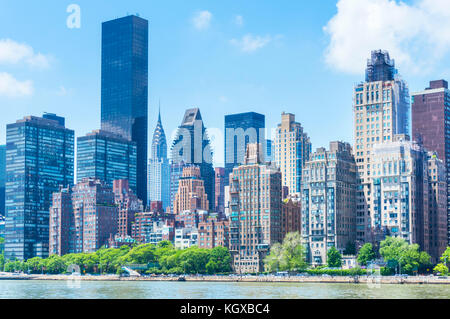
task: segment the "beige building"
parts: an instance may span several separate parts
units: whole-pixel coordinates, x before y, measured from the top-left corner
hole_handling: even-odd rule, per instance
[[[311,151],[311,143],[309,138],[306,133],[304,133],[303,128],[300,123],[295,122],[295,114],[283,113],[281,122],[278,126],[274,143],[275,152],[274,153],[275,162],[282,174],[282,185],[289,188],[289,194],[299,196],[301,192],[301,187],[302,169],[305,163],[309,158]]]
[[[374,217],[370,215],[371,189],[371,182],[372,172],[370,160],[371,151],[376,144],[391,142],[395,134],[406,134],[408,130],[409,92],[406,83],[400,79],[395,68],[395,61],[391,60],[388,53],[380,50],[372,52],[371,57],[367,64],[366,75],[366,81],[355,86],[353,107],[354,117],[354,135],[355,139],[353,149],[356,161],[358,173],[358,182],[362,185],[357,194],[357,239],[359,248],[366,241],[374,241],[372,226]]]
[[[173,213],[176,214],[183,213],[181,212],[192,210],[193,203],[193,199],[195,199],[195,205],[194,209],[203,210],[207,211],[209,208],[209,202],[205,190],[204,182],[201,178],[200,168],[197,166],[190,166],[183,168],[183,175],[179,180],[178,192],[175,196],[173,207]]]
[[[315,265],[323,265],[327,263],[327,252],[332,247],[336,247],[342,254],[349,245],[354,245],[356,238],[356,167],[350,144],[341,142],[331,142],[329,152],[324,148],[320,148],[310,156],[310,160],[306,164],[303,171],[302,188],[302,237],[307,245],[308,256],[309,262]]]
[[[235,168],[230,176],[230,203],[231,211],[230,222],[229,247],[232,257],[233,267],[236,273],[256,273],[264,270],[264,259],[269,252],[271,246],[275,243],[282,241],[281,223],[282,207],[282,197],[281,174],[278,168],[263,163],[264,155],[261,144],[248,144],[247,149],[245,163]]]

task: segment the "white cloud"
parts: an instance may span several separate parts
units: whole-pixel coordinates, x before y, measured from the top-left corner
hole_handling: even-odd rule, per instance
[[[16,64],[23,63],[27,64],[32,67],[39,68],[47,68],[49,65],[49,57],[46,56],[40,53],[35,53],[33,48],[27,44],[21,43],[16,42],[10,39],[0,39],[0,64]]]
[[[4,72],[0,73],[0,96],[12,97],[12,98],[16,97],[20,97],[32,95],[34,90],[32,81],[19,81],[9,74]]]
[[[192,20],[194,27],[199,30],[204,30],[209,28],[212,18],[212,13],[208,11],[204,10],[206,11],[201,11],[195,14],[195,15]]]
[[[236,39],[232,39],[230,42],[234,45],[238,47],[241,51],[247,53],[251,53],[256,51],[264,47],[270,43],[273,39],[270,35],[264,37],[251,35],[252,34],[248,34],[244,36],[240,40]]]
[[[418,0],[412,6],[403,2],[394,0],[339,0],[337,4],[338,12],[323,29],[330,36],[330,42],[325,54],[325,59],[328,64],[338,70],[349,73],[359,74],[364,71],[366,59],[370,56],[371,51],[377,49],[388,50],[404,73],[428,72],[435,66],[444,55],[450,52],[450,8],[448,0]]]
[[[242,15],[236,15],[234,18],[234,24],[240,27],[244,25],[244,19]]]

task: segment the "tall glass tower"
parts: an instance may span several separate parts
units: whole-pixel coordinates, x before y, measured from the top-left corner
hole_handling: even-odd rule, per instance
[[[102,130],[111,132],[136,143],[137,149],[137,195],[145,204],[147,200],[147,169],[148,125],[148,21],[136,16],[129,16],[122,18],[102,23],[102,71],[101,126]]]
[[[187,109],[183,121],[179,127],[171,150],[172,166],[172,172],[174,172],[173,168],[177,167],[180,168],[180,164],[187,165],[195,165],[200,167],[201,177],[204,181],[205,188],[208,198],[210,210],[214,210],[215,196],[215,174],[212,162],[212,152],[210,142],[202,118],[199,108]],[[172,190],[179,186],[177,181],[171,183]]]
[[[10,259],[16,258],[23,260],[35,257],[47,257],[49,250],[49,210],[52,200],[52,193],[59,191],[60,187],[67,187],[73,185],[74,179],[74,131],[66,128],[62,124],[62,118],[57,119],[45,116],[42,118],[30,116],[11,124],[7,125],[6,175],[6,215],[5,238],[5,258]]]
[[[163,128],[160,114],[159,113],[158,121],[153,136],[151,152],[151,157],[149,161],[149,167],[148,190],[149,194],[148,196],[149,202],[154,201],[162,201],[164,210],[171,205],[170,200],[170,166],[167,155],[167,145],[166,136]]]
[[[0,145],[0,215],[5,215],[5,196],[6,166],[6,146],[4,145]]]

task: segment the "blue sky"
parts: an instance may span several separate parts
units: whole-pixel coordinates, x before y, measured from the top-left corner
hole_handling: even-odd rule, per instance
[[[149,50],[149,142],[157,120],[158,101],[161,100],[163,125],[169,137],[181,121],[186,108],[200,107],[206,127],[223,130],[225,114],[253,111],[265,114],[267,128],[275,128],[283,111],[294,113],[310,136],[314,147],[328,146],[329,140],[353,141],[352,90],[354,84],[364,79],[364,68],[371,49],[387,49],[396,60],[400,72],[409,85],[412,92],[424,89],[430,80],[450,77],[449,56],[450,44],[450,10],[445,0],[392,1],[388,0],[323,0],[317,1],[277,0],[190,0],[142,1],[94,0],[49,1],[0,0],[0,143],[5,143],[5,126],[27,115],[41,115],[44,111],[66,116],[66,125],[80,136],[100,127],[101,22],[135,13],[149,20],[150,43]],[[74,3],[81,7],[81,29],[69,29],[66,25],[68,5]],[[215,145],[216,163],[223,163],[223,141],[217,134]],[[435,25],[445,31],[432,32]]]

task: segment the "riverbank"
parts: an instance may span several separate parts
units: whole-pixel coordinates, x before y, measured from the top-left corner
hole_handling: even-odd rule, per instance
[[[42,280],[65,281],[73,281],[75,280],[86,281],[170,281],[207,282],[245,282],[249,283],[254,282],[281,283],[324,283],[371,284],[450,284],[450,277],[425,276],[354,276],[282,276],[240,276],[236,275],[228,276],[157,276],[153,277],[149,276],[135,277],[121,277],[117,275],[100,275],[96,276],[86,275],[82,276],[60,275],[36,275],[18,274],[0,273],[0,280]]]

